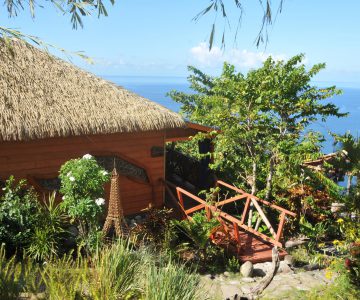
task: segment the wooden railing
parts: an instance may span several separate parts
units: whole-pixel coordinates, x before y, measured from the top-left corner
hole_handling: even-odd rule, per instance
[[[233,230],[232,234],[239,244],[241,243],[240,239],[239,228],[240,228],[276,246],[282,247],[282,243],[280,241],[287,215],[295,218],[296,214],[288,210],[252,195],[236,187],[219,180],[215,183],[218,187],[222,186],[234,191],[238,194],[233,197],[220,201],[209,203],[197,196],[180,187],[176,186],[170,182],[165,181],[165,186],[172,198],[172,200],[177,202],[185,217],[191,219],[190,214],[205,208],[207,218],[216,217],[227,231]],[[256,209],[261,219],[268,228],[272,236],[272,238],[258,231],[258,225],[254,229],[250,224],[246,225],[245,222],[246,218],[249,213],[251,205]],[[245,201],[244,208],[240,219],[237,218],[221,210],[219,207],[238,201]],[[266,216],[260,204],[279,211],[280,215],[278,227],[276,231]],[[185,210],[184,199],[184,195],[190,198],[199,204]],[[172,189],[176,189],[177,199],[171,190]]]

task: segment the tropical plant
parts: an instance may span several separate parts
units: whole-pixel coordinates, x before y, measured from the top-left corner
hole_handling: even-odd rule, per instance
[[[98,165],[95,159],[91,155],[87,154],[80,158],[71,160],[67,162],[61,167],[60,172],[61,185],[60,192],[63,196],[63,200],[61,206],[70,218],[72,222],[78,226],[81,240],[85,240],[90,231],[97,231],[98,227],[98,222],[101,211],[102,212],[105,201],[102,197],[104,196],[104,184],[110,179],[108,172]]]
[[[145,210],[144,218],[140,221],[142,222],[131,228],[130,233],[137,241],[142,243],[149,244],[149,243],[156,247],[160,249],[165,241],[166,236],[169,232],[170,228],[170,222],[172,211],[173,210],[164,208],[160,209],[150,207]]]
[[[54,256],[58,255],[61,242],[64,238],[65,233],[65,228],[67,224],[67,218],[60,206],[55,203],[56,194],[52,193],[46,200],[43,205],[39,205],[37,214],[39,217],[39,221],[35,230],[31,235],[29,245],[27,249],[27,254],[36,260],[47,260]]]
[[[39,208],[39,204],[36,193],[33,188],[28,188],[25,180],[21,180],[17,183],[14,177],[10,176],[2,190],[2,194],[0,197],[0,243],[6,245],[6,250],[10,253],[17,249],[22,250],[29,245],[31,237],[40,221]]]
[[[219,225],[219,221],[215,218],[208,220],[204,212],[198,212],[193,215],[191,220],[184,220],[180,221],[176,220],[173,220],[172,223],[178,231],[186,236],[191,242],[191,246],[197,251],[198,251],[202,259],[206,261],[207,259],[207,249],[211,241],[210,236]]]

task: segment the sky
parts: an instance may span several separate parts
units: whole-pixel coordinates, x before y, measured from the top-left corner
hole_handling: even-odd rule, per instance
[[[34,35],[49,43],[70,51],[83,51],[95,61],[91,65],[75,56],[71,59],[73,63],[100,76],[136,76],[187,77],[187,65],[193,65],[211,74],[218,74],[225,60],[235,65],[238,71],[244,72],[257,67],[270,55],[277,59],[286,59],[298,53],[304,53],[306,57],[305,62],[308,67],[316,63],[325,62],[328,67],[315,78],[317,82],[327,82],[339,84],[343,86],[360,87],[360,19],[358,15],[360,8],[360,1],[356,0],[340,1],[330,0],[285,0],[282,13],[277,15],[276,20],[269,30],[269,43],[256,47],[255,40],[261,26],[262,10],[257,0],[243,0],[244,13],[236,42],[234,39],[239,13],[232,0],[223,0],[227,5],[230,26],[225,23],[218,16],[216,24],[216,36],[213,49],[209,52],[208,42],[214,15],[205,16],[195,23],[192,18],[209,4],[209,0],[115,0],[115,6],[105,1],[110,16],[98,18],[96,15],[85,17],[83,29],[73,30],[68,15],[64,15],[45,1],[44,8],[37,8],[34,20],[27,9],[16,17],[9,19],[4,5],[0,11],[0,26],[18,29],[25,33]],[[225,27],[226,35],[226,46],[224,51],[220,46],[221,35]],[[273,0],[274,7],[279,1]],[[55,50],[49,50],[59,55]]]

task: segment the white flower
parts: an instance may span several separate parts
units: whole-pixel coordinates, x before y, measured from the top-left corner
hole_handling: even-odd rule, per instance
[[[81,158],[86,159],[91,159],[93,156],[89,154],[86,154]]]
[[[70,176],[71,176],[71,171],[67,173],[68,178]]]
[[[62,200],[65,200],[66,198],[66,196],[64,196],[63,195]]]
[[[108,172],[106,171],[102,171],[102,175],[104,175],[104,176],[108,175]]]
[[[68,178],[70,179],[69,180],[73,182],[74,180],[75,182],[75,178],[72,176]]]
[[[7,189],[5,187],[1,189],[4,191]]]
[[[101,198],[99,198],[95,200],[96,204],[99,206],[106,204],[105,203],[105,199]]]

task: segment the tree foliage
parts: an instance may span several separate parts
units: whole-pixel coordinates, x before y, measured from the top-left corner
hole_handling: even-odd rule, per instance
[[[324,121],[330,116],[345,117],[334,104],[324,101],[330,97],[341,92],[334,86],[323,88],[319,88],[311,84],[312,78],[324,68],[326,64],[315,64],[308,71],[303,63],[304,56],[300,54],[293,57],[287,61],[276,61],[270,57],[266,60],[261,68],[252,70],[245,74],[236,71],[234,66],[225,63],[221,75],[217,77],[212,77],[193,67],[189,67],[191,74],[189,78],[194,94],[173,91],[169,94],[174,100],[182,104],[181,112],[191,121],[220,128],[221,132],[215,137],[215,162],[213,167],[222,172],[226,178],[236,184],[251,188],[253,194],[262,190],[262,195],[270,199],[273,189],[285,189],[305,178],[301,165],[304,160],[320,155],[320,143],[323,137],[318,133],[309,130],[309,126],[316,121]]]

